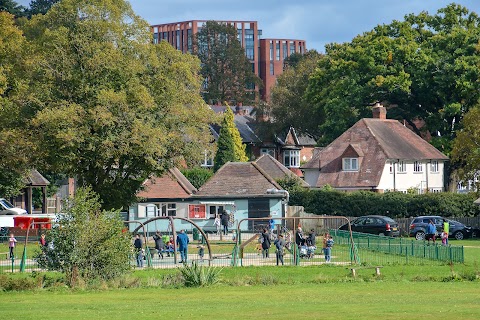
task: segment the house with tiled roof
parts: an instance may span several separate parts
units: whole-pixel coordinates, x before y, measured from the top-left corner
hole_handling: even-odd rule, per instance
[[[134,221],[144,222],[149,219],[160,216],[166,217],[171,216],[180,216],[184,217],[188,216],[188,204],[191,197],[197,190],[177,168],[171,168],[165,172],[162,176],[158,177],[154,176],[144,181],[142,190],[136,194],[140,201],[131,205],[128,211],[128,220]],[[167,221],[159,221],[156,225],[160,230],[167,230]],[[139,225],[130,224],[130,230],[134,229]]]
[[[129,207],[128,220],[143,223],[149,219],[156,217],[165,217],[172,216],[191,219],[200,227],[210,231],[215,230],[214,221],[216,215],[222,213],[225,209],[231,216],[232,223],[236,228],[236,223],[242,219],[254,217],[284,217],[285,205],[283,201],[286,197],[285,193],[280,192],[281,188],[260,166],[252,162],[230,162],[222,166],[198,191],[177,168],[173,168],[160,177],[149,178],[145,181],[143,190],[137,194],[141,201]],[[148,234],[157,230],[165,231],[169,229],[169,221],[160,219],[149,225]],[[187,221],[175,220],[175,230],[185,229],[189,231],[193,227]],[[132,231],[138,226],[131,222],[130,229]],[[247,229],[250,224],[246,223],[243,228]]]
[[[231,216],[231,221],[240,221],[246,218],[266,218],[270,216],[279,218],[285,216],[285,204],[286,197],[285,193],[279,192],[272,193],[272,191],[278,191],[282,189],[280,185],[262,169],[259,165],[254,162],[228,162],[217,171],[198,191],[191,199],[196,201],[200,211],[205,210],[207,214],[204,219],[210,219],[210,223],[206,225],[213,227],[213,220],[216,213],[226,210]],[[253,223],[244,222],[240,225],[242,229],[251,228]]]
[[[301,133],[291,127],[284,132],[276,134],[272,136],[263,136],[260,132],[261,123],[256,118],[255,111],[252,107],[236,106],[231,108],[234,113],[234,122],[240,134],[242,141],[246,146],[246,151],[252,160],[256,159],[265,154],[269,154],[298,176],[304,175],[300,169],[301,163],[304,163],[312,158],[314,148],[316,144],[315,138],[307,133]],[[213,137],[218,140],[220,129],[219,125],[213,124],[210,126]],[[223,106],[210,106],[217,113],[223,113],[227,107]],[[203,166],[209,167],[213,167],[212,157],[206,157]]]
[[[449,158],[398,121],[386,119],[386,109],[378,103],[373,109],[374,117],[361,119],[328,146],[318,151],[311,160],[302,166],[305,180],[309,185],[315,188],[321,188],[328,185],[338,190],[370,190],[380,192],[396,191],[405,192],[410,189],[416,189],[418,193],[444,191],[445,179],[444,167]]]

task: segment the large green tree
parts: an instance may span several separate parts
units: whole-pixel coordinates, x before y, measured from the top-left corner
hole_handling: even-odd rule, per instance
[[[292,126],[301,131],[307,131],[316,126],[324,117],[320,114],[312,114],[312,110],[311,105],[306,98],[305,93],[309,83],[309,77],[314,71],[322,55],[314,50],[309,50],[303,55],[299,54],[295,54],[286,59],[285,63],[286,67],[283,73],[277,77],[277,83],[272,90],[271,113],[274,120],[275,131],[280,132],[288,129]]]
[[[28,138],[28,132],[25,128],[22,123],[18,105],[24,98],[25,89],[28,85],[27,81],[28,77],[26,72],[28,69],[29,64],[27,43],[23,37],[21,32],[15,25],[14,20],[14,16],[6,12],[0,12],[0,117],[2,121],[0,128],[0,150],[2,150],[2,154],[0,158],[0,196],[7,197],[18,194],[23,186],[22,178],[28,170],[30,166],[30,156],[34,150],[34,146]]]
[[[30,17],[31,16],[37,14],[46,14],[54,4],[60,1],[61,0],[32,0],[29,5],[30,8],[27,11]]]
[[[371,105],[378,101],[387,106],[389,117],[404,120],[420,135],[422,130],[427,131],[433,136],[432,143],[448,155],[451,149],[451,144],[464,113],[477,103],[480,96],[480,78],[479,60],[480,20],[477,14],[459,5],[451,4],[433,15],[423,12],[417,15],[407,15],[404,21],[394,21],[388,25],[379,25],[371,31],[358,36],[350,42],[342,44],[331,44],[326,47],[326,54],[320,61],[310,81],[308,97],[313,109],[313,114],[321,115],[319,124],[309,130],[322,138],[321,142],[328,143],[338,136],[361,117],[369,117],[371,113]]]
[[[234,123],[234,114],[230,107],[227,106],[222,123],[217,144],[217,151],[214,160],[214,171],[217,171],[221,166],[230,161],[233,162],[244,162],[249,161],[245,151],[246,146],[242,142],[240,134]]]
[[[80,186],[90,186],[101,198],[104,208],[119,208],[135,201],[135,196],[145,179],[152,174],[161,175],[165,169],[181,162],[197,162],[202,156],[205,147],[210,140],[208,125],[211,113],[199,94],[201,82],[199,61],[195,56],[182,54],[165,43],[153,46],[147,23],[134,14],[128,2],[121,0],[61,0],[44,15],[36,15],[24,26],[26,36],[30,43],[32,54],[38,61],[32,68],[30,90],[24,98],[20,113],[38,147],[36,156],[42,168],[75,176]]]
[[[232,103],[252,103],[256,101],[254,87],[260,85],[261,81],[252,71],[252,64],[247,58],[245,54],[245,50],[237,38],[237,31],[232,25],[220,23],[213,21],[207,21],[201,29],[194,37],[194,43],[195,51],[202,63],[201,73],[205,80],[203,91],[203,96],[206,102],[211,104],[227,102]]]

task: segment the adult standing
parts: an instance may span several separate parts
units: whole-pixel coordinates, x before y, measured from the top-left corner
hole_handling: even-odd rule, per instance
[[[264,228],[262,234],[261,233],[262,241],[262,257],[265,258],[269,258],[269,249],[271,245],[271,242],[269,232],[268,234],[267,229]]]
[[[269,221],[268,226],[269,224],[270,233],[273,235],[275,227],[275,222],[274,220],[270,215],[269,219],[270,217]]]
[[[187,263],[188,251],[188,247],[189,239],[187,235],[183,229],[182,229],[178,235],[177,236],[176,243],[177,241],[178,251],[179,251],[181,256],[181,261],[178,263]]]
[[[165,249],[165,244],[162,235],[158,230],[153,237],[153,239],[155,242],[155,248],[157,251],[159,256],[159,260],[160,258],[162,259],[164,258],[163,253],[163,252]]]
[[[224,210],[221,215],[221,223],[223,227],[224,236],[225,235],[229,234],[228,233],[229,215],[225,210]]]
[[[433,244],[435,244],[436,236],[436,227],[433,221],[434,220],[430,220],[428,225],[427,225],[425,238],[429,244],[431,239],[433,242]]]
[[[302,229],[299,225],[296,232],[295,242],[297,245],[299,247],[305,244],[305,240]]]
[[[218,214],[216,214],[215,217],[214,224],[216,228],[217,235],[220,235],[222,231],[221,230],[221,220]]]
[[[285,241],[282,234],[280,234],[276,240],[275,239],[274,244],[276,248],[276,264],[278,267],[279,263],[280,261],[282,265],[284,265],[284,261],[283,259],[284,253]]]
[[[334,244],[334,240],[333,240],[332,236],[329,235],[327,240],[326,240],[324,252],[325,256],[325,259],[327,263],[331,261],[331,251]]]
[[[310,246],[315,246],[316,244],[316,236],[315,231],[316,230],[312,229],[311,230],[308,237],[307,241],[307,245]]]
[[[136,259],[137,267],[143,268],[143,243],[141,239],[139,234],[136,234],[134,242],[134,246],[136,255]]]
[[[448,220],[444,219],[443,226],[443,231],[445,234],[445,243],[446,241],[445,245],[448,245],[449,229],[449,224]]]

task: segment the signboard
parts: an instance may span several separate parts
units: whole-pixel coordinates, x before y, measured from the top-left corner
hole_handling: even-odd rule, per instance
[[[206,219],[206,205],[204,204],[200,204],[196,205],[189,205],[189,216],[188,214],[189,219]]]

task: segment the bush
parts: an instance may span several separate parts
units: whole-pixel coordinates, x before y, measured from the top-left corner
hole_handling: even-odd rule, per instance
[[[130,242],[130,235],[123,231],[124,226],[118,211],[101,211],[98,196],[89,189],[79,188],[76,193],[75,198],[67,203],[65,212],[58,216],[58,224],[50,230],[47,235],[48,247],[43,250],[35,257],[40,267],[50,270],[59,271],[65,274],[67,283],[73,287],[80,278],[90,281],[95,279],[102,280],[109,280],[124,275],[130,268],[129,262]]]
[[[221,268],[200,266],[194,261],[191,266],[186,265],[180,269],[182,275],[184,279],[184,285],[188,287],[203,287],[212,285],[217,283],[219,279],[219,275],[222,269]]]
[[[441,215],[447,217],[468,217],[480,215],[480,207],[473,204],[476,198],[475,194],[440,193],[414,194],[406,194],[398,192],[378,193],[368,191],[344,192],[328,190],[302,190],[296,189],[291,192],[289,205],[295,205],[304,206],[306,212],[322,215],[359,216],[374,214],[391,216],[392,217],[407,217],[425,215]]]

